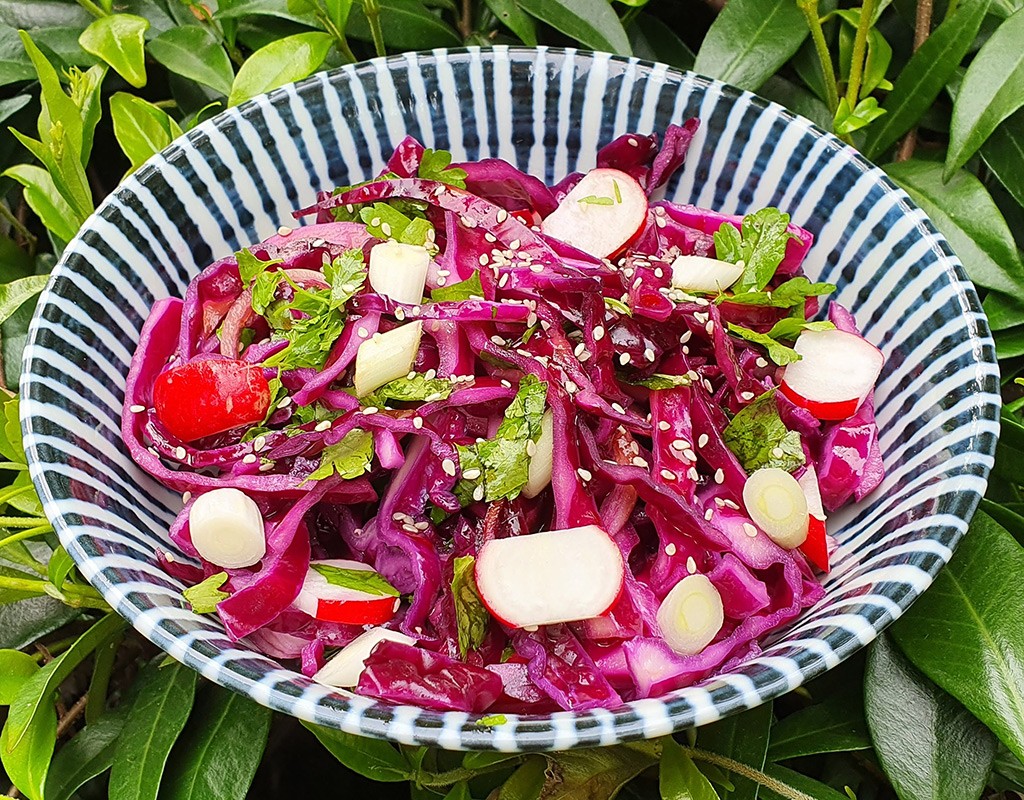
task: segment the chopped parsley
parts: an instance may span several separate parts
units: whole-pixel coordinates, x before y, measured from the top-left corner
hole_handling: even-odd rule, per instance
[[[307,481],[315,481],[325,479],[337,474],[346,480],[360,477],[370,468],[374,453],[372,433],[362,430],[352,430],[338,443],[324,447],[319,466],[308,476]]]
[[[187,588],[183,591],[183,597],[196,614],[206,614],[215,612],[218,603],[228,598],[230,594],[220,589],[226,583],[228,576],[226,572],[221,572],[210,576],[198,584]]]
[[[438,181],[465,190],[467,174],[464,169],[457,167],[450,167],[453,158],[450,152],[443,150],[424,149],[417,175],[422,179]]]
[[[589,205],[610,206],[614,205],[616,201],[609,197],[591,195],[578,199],[578,204],[583,205]]]
[[[776,390],[772,389],[761,395],[737,413],[723,432],[723,440],[748,473],[767,467],[776,467],[791,472],[806,463],[799,434],[787,429],[779,413],[775,398]]]
[[[431,299],[435,302],[463,301],[475,297],[483,297],[483,289],[479,271],[474,271],[472,275],[467,279],[448,286],[435,288],[431,292]]]
[[[347,569],[327,564],[312,562],[309,567],[326,579],[329,584],[343,588],[351,589],[373,595],[384,597],[399,597],[400,593],[378,573],[372,570],[365,570]]]
[[[432,402],[436,400],[447,399],[455,388],[451,381],[437,378],[428,379],[424,374],[417,373],[411,377],[402,377],[383,385],[362,400],[364,406],[384,407],[388,401],[405,402]]]
[[[716,299],[717,303],[726,302],[745,305],[766,306],[780,308],[790,308],[802,305],[807,297],[828,295],[836,290],[835,285],[827,283],[811,283],[806,277],[798,277],[790,279],[771,290],[755,290],[734,294],[722,294]]]
[[[733,287],[735,293],[740,294],[751,289],[760,291],[768,284],[784,258],[788,240],[795,237],[788,230],[790,219],[789,215],[769,207],[744,216],[740,230],[730,223],[724,223],[714,235],[716,257],[721,260],[744,265],[744,272]]]
[[[244,285],[249,286],[256,277],[270,266],[283,263],[281,259],[274,259],[267,261],[259,260],[248,248],[244,248],[235,254],[240,276]]]
[[[773,362],[781,366],[800,360],[800,355],[793,349],[780,343],[778,339],[795,340],[802,330],[829,330],[835,328],[831,322],[809,322],[798,317],[790,317],[779,321],[766,333],[762,333],[731,323],[727,323],[728,331],[748,341],[764,346]]]
[[[631,382],[634,385],[642,386],[654,390],[661,390],[689,386],[692,384],[692,379],[687,375],[674,375],[660,374],[656,373],[647,378]]]
[[[454,571],[451,587],[455,608],[459,650],[464,660],[468,652],[479,648],[485,638],[490,620],[490,616],[480,598],[474,576],[475,558],[471,556],[462,556],[454,559]]]

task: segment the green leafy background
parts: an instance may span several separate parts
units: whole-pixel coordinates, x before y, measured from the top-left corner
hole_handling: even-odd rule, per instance
[[[996,336],[1004,387],[1002,434],[989,494],[962,545],[934,585],[879,641],[814,682],[759,708],[674,738],[552,755],[464,754],[390,744],[301,724],[218,687],[163,656],[126,627],[76,571],[56,540],[28,480],[13,392],[3,389],[0,449],[0,792],[35,800],[167,798],[201,800],[318,796],[466,800],[602,800],[613,797],[675,800],[836,799],[967,800],[1024,796],[1024,506],[1019,468],[1024,461],[1024,390],[1016,383],[1024,358],[1024,0],[771,0],[394,0],[0,0],[0,385],[14,389],[32,307],[57,257],[98,202],[152,154],[216,111],[314,72],[377,55],[466,44],[573,45],[660,60],[754,90],[837,133],[877,163],[923,207],[952,244],[980,291]]]

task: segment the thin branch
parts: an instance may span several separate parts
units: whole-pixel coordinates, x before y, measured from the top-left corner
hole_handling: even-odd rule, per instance
[[[472,19],[472,0],[462,0],[461,7],[461,13],[458,22],[459,31],[463,39],[468,39],[473,32]]]
[[[914,41],[913,49],[915,53],[927,39],[930,34],[933,11],[933,0],[918,0],[916,7]],[[917,127],[915,126],[908,133],[902,142],[896,156],[896,162],[908,161],[913,155],[917,144]]]
[[[812,797],[796,789],[773,778],[765,773],[734,760],[730,758],[696,748],[680,745],[681,749],[694,760],[703,761],[716,765],[755,782],[769,789],[788,800],[815,800]]]
[[[10,223],[11,227],[15,230],[25,243],[30,257],[34,257],[38,240],[37,238],[11,210],[7,206],[5,202],[0,202],[0,215]]]
[[[66,713],[59,720],[56,732],[57,739],[60,739],[77,720],[83,713],[86,707],[88,699],[88,693],[82,695]]]
[[[799,5],[805,16],[815,48],[826,91],[826,100],[830,113],[834,116],[838,107],[838,92],[836,78],[831,56],[825,37],[818,11],[818,0],[800,0]]]

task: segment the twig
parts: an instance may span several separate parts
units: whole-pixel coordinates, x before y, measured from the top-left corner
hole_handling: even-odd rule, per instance
[[[30,257],[34,257],[38,239],[11,210],[7,206],[5,202],[0,202],[0,215],[9,222],[12,227],[25,242]]]
[[[377,0],[363,0],[363,6],[364,14],[369,25],[377,57],[385,57],[387,53],[382,30],[380,18],[380,7]]]
[[[458,21],[458,27],[463,39],[467,39],[473,32],[472,19],[472,0],[462,0],[461,7],[461,14]]]
[[[88,700],[88,693],[84,693],[73,705],[59,720],[56,732],[57,739],[60,739],[82,714],[86,707]]]
[[[680,745],[681,749],[694,760],[703,761],[716,765],[755,782],[769,789],[788,800],[815,800],[806,794],[773,778],[765,773],[734,760],[730,758],[696,748]]]
[[[930,34],[933,11],[933,0],[918,0],[916,7],[914,39],[913,49],[915,53],[927,39]],[[907,134],[902,142],[896,155],[896,162],[908,161],[912,156],[917,144],[917,129],[915,125]]]

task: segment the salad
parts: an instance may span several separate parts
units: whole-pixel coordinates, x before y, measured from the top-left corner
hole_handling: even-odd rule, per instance
[[[699,122],[692,120],[656,135],[624,134],[597,152],[597,168],[550,186],[497,158],[459,164],[409,138],[400,143],[379,178],[324,194],[295,216],[316,218],[211,264],[189,284],[184,297],[158,300],[144,326],[127,381],[122,434],[137,464],[184,498],[169,537],[189,559],[158,553],[167,571],[188,585],[184,595],[194,612],[218,615],[230,635],[277,659],[299,659],[303,673],[324,684],[393,702],[490,714],[612,707],[691,684],[759,653],[758,642],[824,596],[818,575],[830,568],[826,514],[875,489],[883,476],[872,398],[883,356],[859,334],[853,315],[835,302],[814,322],[833,285],[810,282],[800,269],[813,237],[772,207],[738,217],[652,198],[682,165]]]

